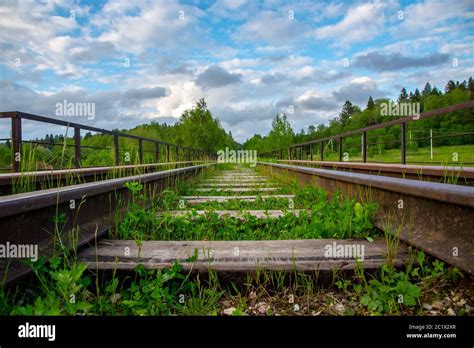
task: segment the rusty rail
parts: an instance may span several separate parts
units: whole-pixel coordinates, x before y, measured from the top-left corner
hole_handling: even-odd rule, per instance
[[[301,165],[311,167],[316,167],[324,169],[330,169],[354,172],[357,173],[378,175],[418,180],[451,183],[462,185],[474,185],[474,167],[446,166],[432,166],[410,165],[375,163],[345,162],[323,161],[293,160],[279,160],[276,162],[293,165]]]
[[[376,202],[379,206],[376,222],[376,227],[388,233],[399,234],[400,239],[472,274],[474,270],[474,188],[472,187],[379,176],[331,170],[262,162],[258,162],[258,166],[263,166],[276,173],[295,176],[301,183],[314,185],[324,188],[331,194],[339,190],[344,196],[362,201]]]
[[[128,182],[138,182],[143,184],[143,189],[148,197],[152,197],[165,188],[174,185],[176,180],[190,177],[215,164],[209,163],[176,169],[114,179],[18,194],[0,197],[0,244],[29,245],[38,245],[39,254],[47,257],[51,254],[55,247],[64,242],[66,247],[74,249],[89,243],[115,225],[126,212],[130,195],[129,190],[123,185]],[[6,270],[8,270],[6,279],[7,283],[28,273],[30,268],[22,264],[19,259],[0,259],[0,279],[3,279]]]
[[[206,163],[206,161],[201,161],[168,162],[134,165],[116,166],[94,167],[71,169],[49,170],[13,173],[0,173],[0,196],[13,194],[13,186],[25,179],[29,183],[34,185],[36,189],[41,189],[57,187],[72,184],[78,184],[86,182],[97,181],[115,178],[123,176],[148,173],[162,168],[173,169],[195,164]]]

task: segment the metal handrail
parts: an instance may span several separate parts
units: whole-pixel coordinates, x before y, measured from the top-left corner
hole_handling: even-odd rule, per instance
[[[99,128],[72,122],[60,120],[53,118],[26,113],[18,111],[12,111],[8,112],[0,112],[0,118],[11,118],[11,132],[12,150],[13,154],[12,159],[12,168],[13,172],[19,172],[21,160],[21,143],[34,141],[27,141],[22,139],[22,119],[63,126],[74,129],[74,145],[68,145],[75,147],[75,168],[81,168],[81,148],[85,148],[90,146],[81,146],[81,130],[86,130],[108,135],[112,135],[114,138],[115,166],[120,165],[119,144],[119,137],[134,139],[138,140],[139,164],[143,163],[143,152],[154,152],[156,162],[160,162],[161,150],[161,146],[166,146],[166,161],[170,163],[171,148],[174,147],[176,161],[178,161],[180,149],[182,153],[183,159],[186,150],[188,152],[187,156],[190,161],[192,156],[200,160],[205,158],[211,159],[216,156],[210,152],[170,143],[163,141],[139,136],[116,131]],[[155,151],[143,151],[143,142],[155,143]],[[20,154],[20,156],[15,155]]]
[[[283,158],[283,151],[288,151],[288,155],[289,159],[296,158],[298,149],[300,149],[300,157],[302,158],[304,148],[309,147],[310,160],[313,160],[314,150],[313,148],[316,143],[321,144],[321,147],[324,148],[324,141],[338,140],[339,144],[339,158],[341,163],[343,155],[342,150],[342,143],[343,139],[354,135],[362,134],[362,159],[365,164],[367,160],[367,132],[373,130],[385,128],[397,125],[401,125],[401,136],[400,140],[401,146],[401,164],[406,164],[406,123],[414,121],[424,119],[464,109],[474,108],[474,100],[470,100],[468,101],[445,107],[433,110],[421,112],[419,116],[415,119],[410,116],[403,117],[393,120],[370,126],[361,128],[327,137],[317,139],[301,143],[291,145],[286,148],[282,148],[259,154],[259,157],[263,157],[271,155],[281,159]],[[324,159],[324,151],[320,152],[322,162]],[[411,141],[418,140],[416,139],[411,139]]]

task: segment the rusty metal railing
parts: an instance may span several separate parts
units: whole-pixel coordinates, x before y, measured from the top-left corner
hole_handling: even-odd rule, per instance
[[[373,145],[400,142],[400,164],[407,164],[406,157],[407,149],[406,145],[407,141],[406,132],[407,134],[407,123],[417,120],[420,120],[456,111],[474,108],[474,100],[464,102],[430,111],[421,112],[416,119],[411,116],[402,117],[397,119],[366,127],[335,135],[292,145],[287,148],[277,149],[257,155],[261,158],[291,159],[308,159],[312,161],[315,157],[315,144],[319,145],[320,149],[320,161],[324,161],[324,148],[325,142],[333,141],[338,141],[339,162],[343,162],[343,139],[356,135],[361,135],[361,155],[363,164],[367,162],[367,149],[369,145]],[[400,124],[400,140],[384,142],[377,142],[367,143],[367,132],[373,130],[386,128]],[[454,134],[458,136],[473,135],[474,132],[463,132]],[[410,141],[422,140],[430,139],[427,137],[410,139]],[[439,138],[452,136],[454,135],[442,135],[429,138]]]
[[[74,144],[65,144],[66,147],[75,147],[74,160],[75,168],[81,168],[81,148],[89,148],[114,150],[114,161],[116,166],[121,165],[120,156],[119,137],[138,140],[138,155],[139,163],[143,164],[143,152],[154,152],[156,162],[160,162],[160,158],[162,154],[162,147],[165,147],[165,153],[166,161],[170,163],[171,155],[171,149],[174,149],[175,161],[184,160],[209,160],[215,158],[215,154],[201,150],[169,143],[163,141],[120,132],[98,128],[86,125],[61,120],[17,111],[11,112],[0,112],[0,119],[11,118],[11,138],[6,138],[1,140],[11,140],[12,144],[12,158],[11,171],[18,172],[21,170],[21,148],[23,143],[42,144],[57,146],[64,146],[64,144],[54,144],[39,141],[27,140],[23,140],[22,127],[22,119],[67,127],[74,129]],[[81,130],[85,130],[113,136],[113,147],[98,147],[81,145]],[[155,144],[155,151],[146,151],[142,148],[144,142]]]

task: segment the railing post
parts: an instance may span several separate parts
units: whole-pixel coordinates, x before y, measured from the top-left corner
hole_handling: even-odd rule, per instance
[[[310,146],[310,160],[313,161],[313,154],[314,150],[313,147],[313,143],[311,143]]]
[[[320,160],[323,161],[324,161],[324,141],[321,141],[320,145],[321,147]]]
[[[342,162],[343,156],[343,138],[341,137],[339,137],[339,162]]]
[[[14,172],[19,172],[20,170],[21,159],[22,153],[21,155],[22,132],[22,122],[20,117],[16,114],[15,116],[11,118],[12,142],[12,168]]]
[[[160,145],[157,141],[155,144],[155,159],[156,163],[159,163],[160,161]]]
[[[168,164],[170,161],[170,146],[168,143],[166,146],[166,160]]]
[[[175,162],[178,162],[179,158],[179,154],[178,153],[179,149],[177,145],[175,147]]]
[[[75,166],[76,168],[80,168],[81,166],[81,132],[80,128],[76,127],[74,129],[75,150]]]
[[[362,157],[363,163],[366,163],[367,161],[367,135],[365,130],[362,135]]]
[[[401,164],[406,164],[406,123],[404,122],[402,123],[401,124]]]
[[[143,143],[142,139],[139,139],[139,163],[142,164],[143,162]]]
[[[118,166],[120,165],[119,145],[119,138],[118,134],[114,133],[114,145],[115,161],[115,165]]]

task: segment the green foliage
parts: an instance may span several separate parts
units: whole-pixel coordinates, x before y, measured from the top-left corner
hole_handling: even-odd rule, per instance
[[[420,296],[421,292],[419,287],[411,283],[406,273],[402,272],[397,272],[393,267],[383,266],[381,270],[380,278],[372,278],[363,288],[359,287],[355,288],[355,292],[359,294],[361,304],[367,307],[370,312],[381,314],[394,314],[404,306],[410,307],[415,306]]]
[[[120,306],[124,315],[169,315],[171,310],[178,302],[178,291],[181,287],[181,283],[186,278],[180,273],[181,267],[179,264],[175,263],[170,269],[151,271],[145,269],[142,264],[136,268],[137,279],[132,282],[128,288],[121,292],[122,298],[120,302]]]
[[[89,293],[87,289],[90,284],[90,279],[84,275],[87,265],[80,263],[67,263],[65,259],[53,257],[48,264],[43,256],[35,262],[30,261],[30,265],[39,282],[40,286],[39,292],[41,295],[36,297],[31,304],[16,306],[11,311],[11,315],[71,315],[86,314],[93,307],[88,301]]]
[[[131,200],[128,206],[127,212],[122,222],[119,226],[119,234],[125,239],[134,239],[139,245],[142,238],[143,232],[150,228],[153,228],[155,221],[147,210],[142,207],[145,203],[146,199],[145,195],[141,193],[143,185],[137,182],[127,182],[125,185],[131,193]]]
[[[361,110],[349,101],[345,102],[339,115],[331,120],[328,126],[321,124],[317,126],[310,125],[307,133],[303,130],[295,135],[289,124],[285,131],[284,135],[274,131],[275,125],[281,123],[279,116],[275,117],[272,129],[267,136],[256,135],[247,140],[243,146],[247,149],[254,149],[261,153],[287,148],[289,144],[306,142],[381,123],[393,119],[381,115],[381,105],[388,102],[388,99],[380,99],[374,100],[370,97],[365,109]],[[429,130],[432,129],[434,135],[445,135],[449,133],[458,133],[474,131],[474,113],[470,110],[463,110],[431,118],[409,123],[408,129],[413,138],[428,138],[409,142],[407,150],[411,151],[429,146]],[[446,94],[442,93],[436,88],[427,83],[421,94],[418,89],[409,94],[403,87],[397,102],[419,102],[421,111],[427,111],[467,101],[473,98],[474,85],[471,77],[468,84],[465,80],[461,85],[450,81],[446,88]],[[380,158],[369,158],[377,154],[385,159],[386,151],[400,148],[400,130],[398,126],[371,131],[369,135],[369,139],[376,138],[377,142],[386,144],[372,145],[368,146],[369,159],[380,160]],[[360,159],[361,148],[360,135],[344,139],[344,152],[348,152],[351,161]],[[435,140],[434,147],[440,147],[448,145],[463,145],[471,143],[469,137],[454,136],[452,137],[440,137]],[[326,160],[338,160],[339,156],[337,149],[332,143],[330,147],[326,147],[324,153]],[[286,150],[283,154],[284,158],[288,157]],[[389,162],[393,159],[389,157],[385,160]],[[395,160],[399,161],[399,152]],[[319,148],[314,149],[319,152]]]
[[[262,219],[243,213],[244,221],[229,217],[219,217],[213,210],[230,208],[240,210],[247,208],[252,209],[277,209],[274,204],[278,202],[281,209],[288,209],[289,203],[287,199],[260,200],[253,202],[233,201],[235,202],[202,204],[197,208],[207,210],[207,214],[199,217],[193,210],[189,215],[177,217],[166,214],[158,217],[153,210],[146,210],[132,204],[119,229],[119,238],[128,239],[136,239],[138,234],[141,240],[250,240],[283,239],[342,238],[360,237],[365,238],[377,234],[373,225],[373,217],[377,209],[376,205],[372,203],[361,204],[353,200],[343,199],[337,192],[330,200],[324,190],[308,186],[304,188],[296,187],[296,193],[294,201],[295,208],[308,210],[302,212],[297,216],[291,213],[277,219]],[[167,190],[162,193],[160,204],[163,209],[170,210],[179,210],[179,196],[171,190]]]

